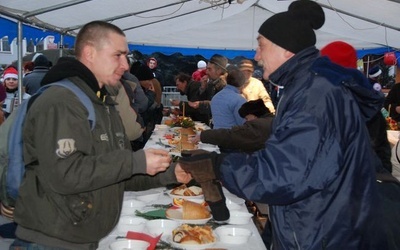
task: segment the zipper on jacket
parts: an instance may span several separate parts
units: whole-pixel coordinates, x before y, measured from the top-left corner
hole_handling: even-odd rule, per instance
[[[280,95],[279,100],[275,110],[275,116],[277,116],[279,107],[281,105],[279,105],[284,95],[284,91],[281,96]],[[275,83],[270,80],[270,83],[274,86],[278,88],[278,91],[281,90],[285,89],[284,88],[284,86],[279,85]]]

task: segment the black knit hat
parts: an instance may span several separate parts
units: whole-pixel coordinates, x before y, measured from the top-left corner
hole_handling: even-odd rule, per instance
[[[155,78],[153,73],[150,68],[146,65],[143,64],[138,61],[132,64],[130,71],[130,73],[137,77],[139,81],[151,80]]]
[[[249,101],[243,104],[239,110],[239,115],[243,118],[250,114],[260,117],[268,113],[270,113],[270,111],[265,105],[262,99],[259,99],[255,100]]]
[[[49,67],[49,62],[47,58],[43,55],[39,55],[35,58],[34,62],[34,66],[37,67]]]
[[[313,1],[307,0],[299,0],[291,3],[288,8],[288,11],[275,14],[264,22],[259,29],[258,32],[263,36],[275,44],[295,54],[308,47],[315,45],[316,41],[316,36],[314,30],[321,28],[325,21],[325,16],[322,7]]]

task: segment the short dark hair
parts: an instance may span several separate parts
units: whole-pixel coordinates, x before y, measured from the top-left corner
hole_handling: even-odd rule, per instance
[[[246,80],[245,76],[242,71],[235,67],[234,69],[229,69],[228,74],[226,80],[227,84],[231,85],[238,88],[243,86],[245,84]]]
[[[75,54],[78,59],[81,55],[83,47],[87,44],[92,44],[96,46],[100,46],[108,37],[109,33],[113,32],[125,37],[124,32],[120,28],[113,24],[102,21],[93,21],[84,25],[79,32],[76,38],[75,45]]]
[[[175,81],[179,80],[181,82],[186,82],[184,81],[189,82],[191,80],[191,76],[185,73],[181,72],[179,74],[175,76]]]

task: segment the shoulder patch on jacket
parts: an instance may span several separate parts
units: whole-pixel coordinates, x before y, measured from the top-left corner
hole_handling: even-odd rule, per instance
[[[73,139],[65,138],[67,139],[62,139],[58,140],[58,148],[56,151],[57,156],[61,158],[65,158],[67,157],[76,151],[77,151],[77,148],[75,146],[75,140]]]

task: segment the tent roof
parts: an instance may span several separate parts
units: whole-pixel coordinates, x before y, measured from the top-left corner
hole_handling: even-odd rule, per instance
[[[196,48],[226,49],[254,51],[257,45],[256,41],[257,31],[262,22],[275,13],[287,10],[288,5],[293,1],[265,0],[235,0],[229,5],[226,0],[119,0],[54,0],[50,1],[34,0],[0,0],[0,14],[35,26],[53,30],[65,34],[75,35],[84,24],[93,20],[104,20],[112,22],[124,30],[129,43],[135,45],[145,45]],[[349,42],[357,49],[367,49],[381,47],[400,48],[400,27],[396,17],[400,9],[400,3],[390,0],[317,0],[323,6],[326,16],[326,23],[317,33],[317,48],[335,40],[341,40]]]

